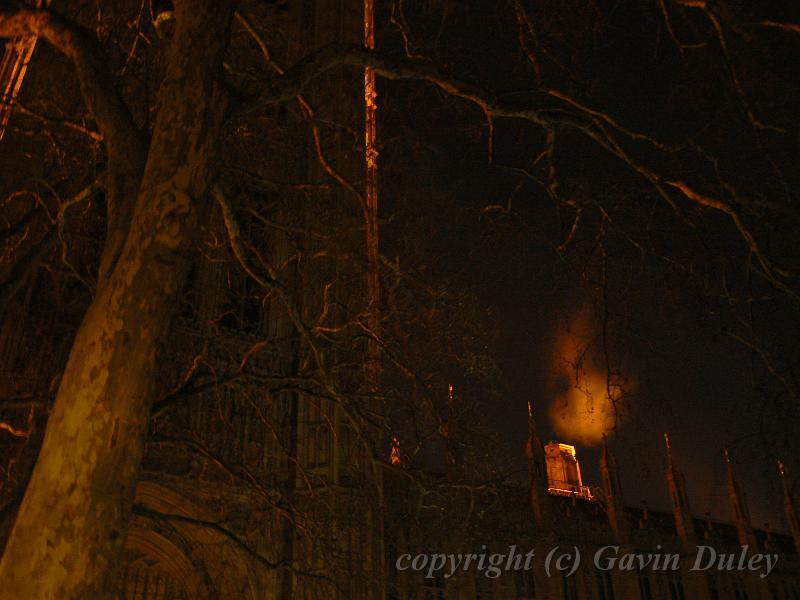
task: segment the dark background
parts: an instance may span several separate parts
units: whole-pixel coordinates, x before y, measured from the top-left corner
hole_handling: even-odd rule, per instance
[[[685,472],[693,513],[729,519],[723,447],[730,448],[740,482],[748,494],[755,525],[785,529],[777,458],[796,466],[798,413],[793,388],[797,361],[798,307],[752,272],[752,258],[729,217],[679,199],[680,215],[659,198],[645,180],[587,140],[570,133],[559,134],[556,149],[560,190],[583,208],[581,221],[566,247],[576,210],[548,196],[542,164],[531,166],[543,147],[543,131],[525,122],[496,119],[490,159],[488,121],[477,107],[448,97],[428,84],[380,83],[381,197],[383,251],[391,257],[393,246],[407,231],[394,214],[433,220],[439,225],[435,238],[426,242],[434,274],[476,292],[494,329],[493,352],[502,371],[502,391],[483,402],[486,417],[515,450],[525,470],[522,447],[527,434],[527,401],[534,403],[541,439],[576,443],[586,484],[599,485],[598,449],[557,434],[549,411],[556,395],[554,346],[582,316],[589,325],[585,342],[600,374],[606,368],[630,384],[619,404],[619,422],[608,436],[622,466],[626,503],[668,509],[663,432],[670,432],[676,464]],[[701,15],[676,16],[677,34],[704,45],[680,52],[669,36],[656,2],[586,3],[581,12],[575,3],[538,3],[551,21],[539,21],[543,77],[540,82],[519,49],[517,25],[508,4],[450,2],[432,6],[406,2],[404,14],[414,50],[508,93],[537,95],[546,87],[559,88],[630,127],[671,143],[690,138],[713,150],[743,189],[776,176],[754,147],[756,136],[743,116],[720,50]],[[782,78],[797,76],[797,39],[769,32],[746,47],[730,45],[748,91],[764,100],[763,112],[796,134],[769,136],[769,155],[786,168],[797,162],[797,94]],[[777,263],[797,266],[794,220],[761,214],[749,221]],[[796,18],[797,9],[789,3],[770,3],[770,7],[740,3],[729,5],[739,19]],[[665,168],[679,168],[711,187],[707,164],[676,152]],[[386,27],[379,37],[379,47],[402,51],[397,27]],[[755,70],[780,69],[756,87]],[[784,383],[769,372],[765,355],[780,367]],[[780,201],[796,203],[796,192],[787,192]]]
[[[556,431],[550,409],[564,383],[554,351],[579,321],[592,372],[627,381],[610,441],[620,460],[627,503],[667,509],[663,432],[669,431],[677,465],[685,472],[693,513],[729,519],[723,447],[731,449],[738,476],[749,497],[755,525],[785,529],[776,460],[786,459],[791,473],[800,473],[798,382],[800,322],[798,228],[800,34],[755,25],[765,20],[800,23],[800,9],[795,1],[719,3],[727,53],[705,13],[667,2],[670,30],[657,0],[500,2],[419,0],[415,2],[377,2],[378,50],[398,55],[405,51],[397,22],[406,27],[410,51],[505,95],[547,105],[559,104],[546,91],[556,89],[634,129],[681,148],[661,154],[644,142],[631,142],[625,147],[666,174],[678,174],[705,193],[725,196],[718,175],[755,204],[743,206],[744,220],[771,261],[789,272],[778,287],[767,281],[729,216],[674,195],[673,209],[644,178],[579,132],[559,128],[552,158],[558,184],[557,198],[548,192],[550,176],[543,128],[521,120],[497,119],[490,124],[481,110],[426,83],[379,81],[381,251],[389,258],[424,265],[424,278],[473,294],[490,329],[487,351],[498,363],[499,377],[495,388],[468,390],[471,383],[452,375],[457,392],[476,395],[482,415],[505,441],[520,473],[527,469],[522,447],[527,435],[527,402],[533,403],[541,439],[576,443],[586,483],[598,484],[598,449]],[[55,51],[44,49],[28,75],[25,88],[40,89],[57,77],[64,113],[81,112],[74,80],[56,75],[70,66]],[[103,160],[76,153],[49,157],[34,176],[43,177],[56,164],[77,181]],[[520,5],[536,27],[535,64],[525,50],[515,10]],[[7,144],[2,149],[4,187],[16,188],[18,175],[8,161],[20,150]],[[38,156],[46,140],[28,140],[22,153]],[[746,104],[775,130],[756,127],[745,112]],[[578,209],[582,216],[571,234]]]

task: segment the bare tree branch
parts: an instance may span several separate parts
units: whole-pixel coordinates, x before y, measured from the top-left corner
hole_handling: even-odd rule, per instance
[[[9,13],[0,12],[0,37],[10,38],[15,37],[41,36],[73,62],[79,79],[84,100],[96,121],[102,135],[108,140],[122,138],[123,142],[142,146],[139,150],[143,149],[143,136],[134,123],[131,114],[117,90],[108,62],[91,33],[80,27],[47,10],[21,8],[15,12]]]
[[[106,58],[93,35],[86,30],[47,10],[21,8],[13,12],[0,12],[0,37],[16,37],[41,36],[73,62],[78,77],[83,98],[94,119],[105,142],[108,154],[108,181],[106,187],[108,211],[108,246],[101,268],[101,276],[111,269],[126,236],[146,157],[147,143],[145,135],[136,127],[129,109],[120,94]]]
[[[60,231],[63,226],[63,220],[66,209],[91,197],[94,192],[101,188],[101,178],[98,178],[72,197],[64,201],[59,210],[58,223],[45,233],[12,268],[7,278],[0,286],[0,316],[4,313],[9,302],[14,295],[21,287],[27,276],[40,262],[47,254],[53,244],[59,237]]]
[[[9,104],[17,112],[28,117],[33,118],[42,122],[58,125],[78,132],[97,142],[103,141],[103,136],[99,133],[91,129],[80,123],[64,119],[57,118],[39,113],[24,105],[17,100]]]
[[[776,28],[792,33],[800,34],[800,24],[785,22],[767,21],[763,21],[758,23],[755,23],[752,25],[764,27]]]
[[[724,200],[696,193],[687,183],[681,182],[636,158],[611,135],[609,127],[633,141],[644,141],[663,153],[676,149],[658,141],[653,137],[630,130],[608,115],[587,107],[560,92],[550,90],[549,95],[565,102],[569,108],[556,107],[542,101],[539,105],[528,100],[515,100],[499,96],[487,88],[452,75],[434,63],[423,59],[388,57],[359,46],[332,44],[308,55],[278,79],[268,85],[256,102],[241,109],[240,116],[265,105],[287,101],[299,95],[304,86],[328,70],[337,66],[346,65],[372,68],[377,74],[389,79],[407,79],[428,81],[453,96],[467,100],[479,106],[488,116],[525,119],[548,129],[561,126],[576,130],[593,139],[602,147],[617,157],[650,182],[669,205],[680,215],[678,207],[668,190],[669,186],[680,191],[684,197],[706,207],[715,209],[731,217],[748,247],[758,259],[768,279],[780,288],[792,292],[774,276],[788,277],[789,273],[774,266],[765,255],[749,228],[745,225],[739,212],[729,203]]]

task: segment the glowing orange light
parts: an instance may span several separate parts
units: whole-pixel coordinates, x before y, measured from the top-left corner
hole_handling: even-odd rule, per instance
[[[400,443],[398,437],[392,437],[392,446],[390,459],[392,465],[397,466],[401,465],[402,462],[400,452]]]
[[[579,463],[574,446],[562,443],[552,442],[543,447],[545,451],[548,479],[548,490],[551,494],[581,498],[587,500],[593,500],[594,496],[589,487],[583,484]]]
[[[567,332],[559,336],[555,344],[553,360],[554,377],[567,385],[557,390],[550,408],[549,415],[554,428],[558,435],[581,444],[589,446],[601,443],[604,435],[611,431],[617,423],[617,405],[622,395],[622,387],[619,381],[609,379],[605,366],[592,349],[595,334],[590,311],[583,311],[572,322]]]
[[[18,38],[7,42],[5,52],[0,63],[0,140],[2,140],[16,99],[19,93],[29,64],[36,46],[38,37],[34,35],[26,38]]]

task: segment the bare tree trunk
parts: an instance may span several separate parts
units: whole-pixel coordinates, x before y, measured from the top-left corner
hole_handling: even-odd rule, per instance
[[[146,434],[154,377],[154,361],[160,343],[167,331],[185,273],[205,195],[212,176],[212,162],[226,104],[219,80],[232,14],[232,2],[223,0],[176,1],[177,28],[171,47],[154,134],[124,247],[109,242],[105,251],[120,254],[102,261],[108,270],[77,334],[49,422],[41,452],[0,565],[3,597],[10,600],[83,600],[116,597],[117,576]]]

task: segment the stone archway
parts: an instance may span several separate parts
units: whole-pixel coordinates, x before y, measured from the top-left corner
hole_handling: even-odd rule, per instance
[[[136,528],[129,532],[126,542],[126,558],[124,578],[124,600],[208,600],[209,595],[203,581],[186,555],[167,538],[154,531]]]
[[[136,518],[126,541],[126,600],[217,600],[221,599],[252,600],[258,596],[259,578],[253,570],[249,557],[226,537],[214,529],[203,526],[202,522],[217,522],[221,518],[211,507],[214,503],[202,503],[201,495],[189,497],[173,488],[144,480],[137,485],[135,503],[162,514],[188,517],[186,521],[176,520],[170,521],[168,530],[155,526],[145,518]]]

